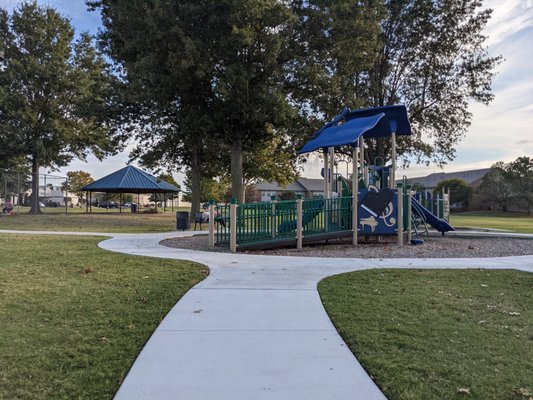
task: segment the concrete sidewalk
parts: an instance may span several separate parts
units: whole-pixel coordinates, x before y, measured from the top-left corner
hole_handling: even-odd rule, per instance
[[[486,259],[387,259],[377,260],[263,256],[242,254],[214,253],[175,249],[162,246],[157,243],[168,235],[137,235],[116,238],[99,243],[101,247],[109,250],[148,256],[191,260],[207,264],[211,271],[209,277],[187,293],[169,313],[143,350],[117,394],[116,399],[237,399],[317,399],[385,399],[382,394],[351,353],[332,325],[323,307],[316,289],[318,282],[325,277],[343,272],[375,268],[513,268],[533,272],[533,256]]]
[[[117,252],[163,258],[184,259],[206,264],[210,269],[210,275],[186,294],[172,309],[144,347],[116,395],[115,399],[255,400],[267,399],[316,400],[333,399],[368,400],[385,398],[349,350],[332,325],[323,307],[316,289],[317,283],[324,277],[344,272],[374,268],[506,268],[533,272],[533,256],[474,259],[349,259],[268,256],[203,252],[169,248],[158,244],[164,238],[191,234],[187,231],[153,234],[95,234],[114,237],[99,243],[101,248]]]

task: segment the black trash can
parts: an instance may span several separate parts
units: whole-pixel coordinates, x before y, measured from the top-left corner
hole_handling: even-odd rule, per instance
[[[181,211],[176,213],[176,220],[177,224],[176,226],[177,230],[188,230],[190,229],[190,225],[189,212],[185,211]]]
[[[137,213],[138,209],[138,204],[134,203],[132,203],[131,206],[131,213]]]

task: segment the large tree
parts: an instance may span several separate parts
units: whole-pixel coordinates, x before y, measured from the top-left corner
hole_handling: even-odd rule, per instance
[[[80,204],[85,202],[84,197],[86,193],[82,189],[83,187],[95,181],[94,180],[91,175],[91,174],[85,171],[80,170],[76,171],[67,171],[67,179],[63,185],[62,184],[62,189],[68,192],[74,193],[78,198]]]
[[[103,47],[119,65],[125,84],[125,96],[133,103],[142,103],[142,127],[135,135],[140,144],[132,155],[141,158],[143,164],[151,167],[185,165],[191,179],[193,212],[199,209],[201,179],[224,175],[231,170],[233,195],[242,201],[244,196],[243,183],[250,179],[264,177],[266,171],[278,170],[277,175],[289,165],[294,169],[295,145],[290,149],[284,144],[277,146],[278,150],[288,150],[282,163],[270,163],[261,174],[255,174],[256,168],[243,172],[244,159],[254,159],[256,153],[270,146],[275,137],[292,144],[291,133],[297,132],[297,114],[291,106],[284,89],[285,66],[290,59],[288,29],[293,19],[291,8],[276,0],[257,0],[151,1],[140,3],[125,1],[98,0],[87,3],[101,12],[105,29],[101,37]],[[139,127],[140,115],[135,122]]]
[[[443,191],[443,189],[449,191],[450,195],[450,204],[458,203],[462,203],[465,208],[468,208],[471,199],[473,195],[473,189],[467,182],[462,179],[454,178],[450,179],[441,180],[434,189],[434,193],[439,193]]]
[[[32,166],[32,190],[31,213],[40,213],[38,196],[39,167],[57,167],[66,165],[75,157],[84,159],[89,151],[99,156],[111,147],[103,117],[110,86],[110,79],[105,73],[106,63],[93,46],[91,37],[83,32],[75,42],[73,29],[68,20],[52,8],[40,6],[34,3],[21,3],[10,16],[5,9],[0,9],[0,38],[3,48],[6,66],[0,77],[0,157],[5,158],[16,156],[26,157]]]
[[[370,82],[369,72],[378,60],[377,49],[381,46],[380,37],[380,23],[384,16],[385,8],[381,1],[367,1],[341,0],[333,1],[312,0],[308,1],[293,1],[292,6],[299,22],[293,27],[295,39],[292,44],[295,59],[286,83],[291,88],[291,98],[299,103],[302,113],[314,119],[315,128],[330,120],[346,107],[357,109],[368,105]]]
[[[483,31],[491,14],[491,9],[482,9],[482,0],[438,0],[434,1],[402,0],[364,1],[346,0],[332,1],[311,0],[294,2],[298,7],[304,40],[300,43],[301,57],[298,64],[294,92],[306,109],[322,123],[330,119],[345,107],[357,108],[390,105],[402,103],[407,106],[413,129],[413,136],[399,138],[399,152],[406,159],[411,156],[418,162],[445,164],[455,157],[455,146],[468,130],[472,116],[468,109],[469,101],[477,101],[487,105],[493,97],[490,86],[500,57],[488,57]],[[376,157],[389,158],[391,141],[384,139],[367,140],[367,161],[373,162]]]
[[[505,166],[506,176],[511,185],[512,191],[511,197],[515,203],[526,210],[530,215],[533,210],[533,158],[522,156],[524,157],[519,157],[514,161]]]
[[[523,156],[518,158],[514,161],[509,163],[498,162],[494,164],[489,172],[482,181],[481,188],[489,198],[494,198],[505,212],[510,202],[524,209],[530,214],[533,212],[533,158]]]
[[[287,145],[284,153],[288,158],[295,157],[295,146],[294,134],[297,133],[298,114],[288,95],[286,88],[287,70],[294,58],[292,53],[293,27],[297,20],[293,10],[286,3],[275,0],[243,0],[239,2],[228,0],[224,2],[228,11],[228,27],[219,38],[217,45],[221,55],[220,64],[215,73],[215,89],[219,130],[223,143],[227,145],[230,155],[230,168],[232,183],[232,196],[243,202],[245,174],[243,166],[247,152],[253,157],[274,142],[282,140]],[[287,171],[287,162],[282,162],[278,169]],[[274,163],[270,163],[270,169],[277,167]]]
[[[414,134],[410,137],[401,137],[399,151],[406,156],[413,156],[419,161],[431,161],[441,166],[455,158],[455,146],[466,133],[471,123],[472,114],[468,110],[469,101],[475,101],[487,104],[492,100],[491,83],[495,73],[493,68],[499,63],[499,57],[488,57],[483,31],[493,10],[482,8],[482,0],[446,0],[428,1],[406,0],[386,0],[385,4],[387,12],[382,24],[382,46],[378,49],[379,58],[370,73],[371,87],[369,106],[376,106],[403,103],[407,105]],[[376,140],[370,142],[369,157],[387,156],[391,152],[387,142]]]
[[[198,212],[200,205],[200,183],[202,176],[210,176],[212,171],[210,167],[216,160],[218,142],[214,137],[213,116],[213,82],[214,70],[217,66],[214,44],[226,20],[222,5],[213,0],[197,1],[160,1],[132,2],[128,0],[99,0],[86,2],[92,9],[101,12],[104,28],[100,37],[101,46],[114,61],[122,78],[121,94],[123,102],[128,105],[122,115],[122,124],[131,127],[130,137],[136,138],[138,145],[132,154],[132,158],[140,158],[142,164],[149,167],[179,170],[183,166],[189,171],[192,183],[192,210]]]
[[[512,185],[507,175],[505,162],[497,162],[491,166],[490,170],[483,178],[480,187],[481,193],[489,200],[494,201],[501,207],[503,212],[507,211],[508,205],[512,195]]]

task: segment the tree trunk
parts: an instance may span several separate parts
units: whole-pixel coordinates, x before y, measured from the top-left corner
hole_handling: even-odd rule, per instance
[[[34,215],[36,214],[40,214],[41,212],[39,204],[39,163],[36,155],[32,155],[32,191],[30,200],[31,206],[29,213]]]
[[[232,187],[232,197],[237,199],[238,204],[244,203],[243,176],[243,156],[242,139],[239,138],[233,141],[232,145],[231,154],[231,165]]]
[[[199,153],[197,149],[193,149],[192,155],[191,170],[191,213],[200,212],[201,181],[200,164],[200,160]]]

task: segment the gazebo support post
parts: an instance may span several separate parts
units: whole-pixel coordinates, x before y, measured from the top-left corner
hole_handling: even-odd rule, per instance
[[[86,213],[90,212],[89,211],[89,193],[90,192],[86,191]]]
[[[123,195],[124,194],[120,193],[119,202],[119,212],[122,213],[122,209]]]
[[[68,176],[65,183],[65,194],[64,198],[65,208],[65,212],[67,215],[68,211]]]

